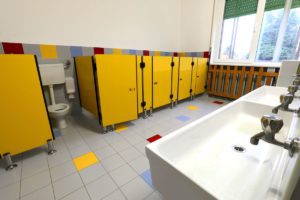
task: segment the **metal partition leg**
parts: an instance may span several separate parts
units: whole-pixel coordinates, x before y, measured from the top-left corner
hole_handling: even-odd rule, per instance
[[[147,111],[148,110],[144,109],[143,114],[143,118],[146,119],[147,117]]]
[[[152,106],[149,111],[149,117],[152,117],[153,110]]]
[[[18,165],[12,162],[11,155],[10,153],[6,153],[5,155],[4,153],[4,157],[6,164],[6,169],[7,171],[11,170],[16,167],[18,166]]]
[[[55,153],[56,151],[54,148],[53,140],[52,139],[48,139],[50,140],[47,140],[48,150],[48,155],[51,155]]]
[[[175,101],[171,100],[171,109],[175,108],[174,107],[174,102]]]

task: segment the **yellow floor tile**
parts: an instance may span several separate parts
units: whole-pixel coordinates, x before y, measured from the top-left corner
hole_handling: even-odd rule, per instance
[[[78,171],[79,171],[92,165],[99,162],[98,158],[96,156],[93,152],[88,152],[90,153],[85,154],[74,159],[73,158],[73,162]]]
[[[115,132],[119,133],[123,131],[128,129],[128,126],[121,124],[122,125],[117,125],[115,131]]]
[[[196,106],[188,106],[187,108],[190,110],[198,110],[198,107]]]

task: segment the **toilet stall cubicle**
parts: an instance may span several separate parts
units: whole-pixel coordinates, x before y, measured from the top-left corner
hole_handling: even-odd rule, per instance
[[[146,56],[124,55],[101,55],[91,56],[74,57],[81,107],[88,111],[98,118],[99,122],[107,132],[109,126],[112,130],[116,124],[137,119],[140,113],[145,118],[152,115],[152,110],[161,107],[168,105],[174,106],[177,101],[192,97],[204,92],[206,78],[207,64],[207,60],[203,58],[194,58],[188,57],[184,58],[165,56]]]
[[[1,122],[0,129],[0,157],[5,159],[7,166],[7,170],[15,167],[16,166],[12,161],[10,157],[43,145],[48,144],[50,154],[54,152],[52,141],[54,138],[49,118],[44,95],[42,89],[41,81],[36,59],[34,55],[6,55],[2,54],[0,57],[0,89],[1,93],[0,104],[0,118]]]

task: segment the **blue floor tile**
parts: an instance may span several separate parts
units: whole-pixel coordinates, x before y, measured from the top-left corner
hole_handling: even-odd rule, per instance
[[[191,117],[188,117],[184,115],[179,115],[181,116],[177,116],[176,119],[181,120],[179,121],[185,122],[191,119],[189,118]]]
[[[145,171],[140,175],[141,177],[149,186],[153,188],[151,174],[151,173],[149,169]]]

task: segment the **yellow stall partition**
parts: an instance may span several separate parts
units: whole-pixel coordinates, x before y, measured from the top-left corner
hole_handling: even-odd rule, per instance
[[[153,108],[157,108],[168,104],[177,100],[177,96],[178,76],[178,58],[176,58],[165,56],[154,56],[153,59]]]
[[[137,119],[138,115],[137,106],[137,83],[136,60],[136,56],[132,55],[95,55],[95,61],[97,70],[99,97],[100,95],[100,102],[102,121],[102,125],[105,127],[109,125],[112,125],[131,120]]]
[[[206,58],[197,58],[197,70],[196,74],[195,89],[195,95],[201,94],[201,93],[205,92],[205,87],[207,76],[207,65],[208,59]]]
[[[137,65],[138,91],[138,113],[140,113],[144,112],[144,118],[146,115],[145,111],[151,111],[153,106],[152,103],[152,57],[150,56],[138,56],[137,59]]]
[[[0,89],[1,93],[0,104],[0,119],[1,123],[0,130],[0,154],[5,157],[8,154],[15,155],[23,152],[43,145],[54,138],[47,111],[45,100],[42,89],[37,63],[34,55],[2,55],[0,57]]]
[[[191,57],[182,57],[180,58],[179,71],[179,77],[178,96],[178,100],[182,100],[187,98],[191,96],[191,90],[192,78],[193,58]]]
[[[75,67],[76,73],[79,92],[80,100],[81,107],[82,107],[93,114],[95,115],[93,116],[99,117],[99,113],[98,96],[96,88],[97,87],[95,74],[94,70],[94,66],[93,57],[91,56],[80,56],[74,58],[75,62]]]

